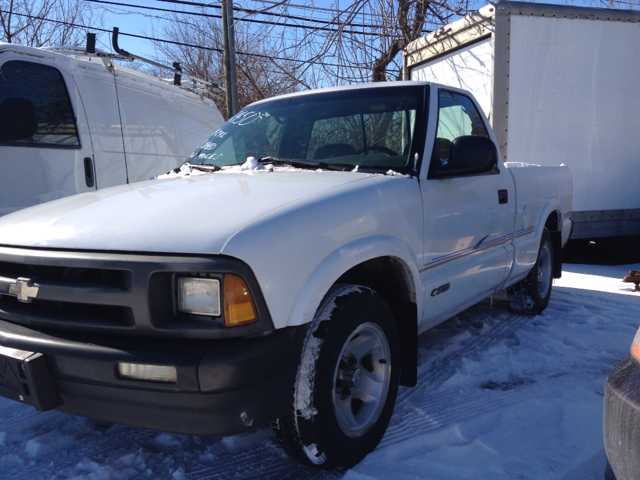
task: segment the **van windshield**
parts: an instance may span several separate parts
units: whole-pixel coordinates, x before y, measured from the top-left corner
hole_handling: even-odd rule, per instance
[[[414,135],[417,119],[421,118],[424,87],[402,87],[354,90],[311,94],[266,102],[246,107],[217,130],[186,160],[192,164],[214,165],[219,167],[242,163],[249,157],[277,162],[277,160],[306,162],[310,164],[340,165],[348,169],[358,167],[402,170],[413,166]]]

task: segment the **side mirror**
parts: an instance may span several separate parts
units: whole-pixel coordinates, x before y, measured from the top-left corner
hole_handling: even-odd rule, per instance
[[[448,158],[442,157],[442,142],[434,148],[434,154],[432,159],[428,179],[436,179],[479,175],[488,173],[497,169],[498,154],[496,146],[491,139],[479,136],[461,136],[456,138],[451,143]]]
[[[17,97],[11,97],[3,100],[0,104],[0,143],[17,141],[30,138],[36,133],[38,126],[36,111],[33,102],[29,99]]]

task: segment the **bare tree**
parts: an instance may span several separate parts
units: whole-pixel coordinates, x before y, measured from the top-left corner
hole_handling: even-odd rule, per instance
[[[244,7],[241,0],[237,0],[234,8],[237,78],[237,100],[240,108],[254,101],[280,94],[311,88],[369,81],[399,80],[401,73],[401,52],[410,42],[468,12],[469,0],[350,0],[349,4],[341,8],[338,0],[330,6],[316,6],[313,0],[254,0],[250,8]],[[200,7],[192,7],[181,13],[171,13],[162,17],[151,34],[170,41],[156,43],[156,59],[164,63],[180,61],[185,72],[222,85],[224,80],[222,61],[222,38],[219,3]],[[223,93],[213,97],[221,111],[225,111]]]
[[[89,27],[99,27],[102,22],[101,11],[83,0],[0,0],[0,41],[39,47],[49,45],[79,46],[85,41],[85,34]]]
[[[305,80],[304,72],[301,72],[300,63],[281,56],[282,49],[279,38],[274,38],[269,29],[249,28],[243,22],[236,22],[235,27],[237,82],[237,99],[239,109],[258,100],[311,87]],[[169,21],[165,21],[160,24],[160,36],[175,43],[158,43],[156,59],[168,63],[179,61],[184,71],[220,85],[224,85],[224,78],[222,48],[222,31],[220,19],[206,14],[207,10],[199,7],[198,12],[206,15],[198,16],[177,13],[172,15]],[[212,97],[222,112],[226,112],[223,94]]]
[[[469,13],[469,0],[354,0],[345,7],[340,9],[339,0],[335,0],[326,21],[314,30],[305,34],[296,47],[306,52],[309,64],[323,68],[327,77],[333,78],[334,83],[342,83],[366,81],[382,81],[399,79],[401,74],[400,61],[400,53],[410,42],[464,14]]]
[[[422,32],[429,3],[427,0],[398,0],[397,6],[393,0],[381,3],[383,14],[383,30],[389,34],[383,38],[380,51],[378,56],[375,60],[372,69],[372,81],[387,81],[386,70],[400,52],[412,41],[422,36]],[[396,11],[395,19],[390,19],[386,12],[392,13]]]

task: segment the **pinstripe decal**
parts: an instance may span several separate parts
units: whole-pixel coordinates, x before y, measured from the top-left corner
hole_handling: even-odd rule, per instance
[[[482,244],[482,240],[473,247],[469,247],[465,249],[441,256],[433,258],[431,262],[425,264],[419,273],[452,261],[469,255],[473,253],[504,245],[508,240],[514,237],[513,233],[491,241],[485,244]],[[526,229],[520,230],[515,233],[515,239],[535,232],[536,228],[535,225]]]
[[[517,231],[515,235],[515,238],[518,238],[522,236],[527,235],[534,232],[536,230],[536,226],[535,225],[531,227],[529,227],[529,228]]]

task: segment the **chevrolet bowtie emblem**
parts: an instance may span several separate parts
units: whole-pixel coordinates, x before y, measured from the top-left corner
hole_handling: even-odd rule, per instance
[[[9,289],[9,294],[17,297],[20,302],[29,303],[35,298],[37,298],[40,286],[36,285],[30,285],[30,279],[21,277],[16,279],[16,283],[11,285]]]

